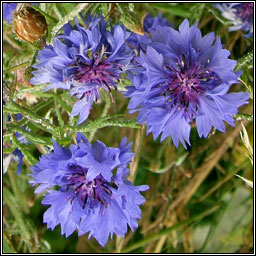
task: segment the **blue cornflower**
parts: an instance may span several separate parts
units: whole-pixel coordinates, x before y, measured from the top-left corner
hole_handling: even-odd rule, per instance
[[[150,31],[155,29],[159,26],[168,26],[169,24],[169,22],[164,18],[163,18],[161,13],[159,13],[157,17],[152,18],[148,13],[144,19],[143,24],[144,35],[140,35],[135,33],[132,33],[128,40],[127,40],[130,46],[131,47],[137,49],[138,52],[141,49],[145,50],[147,46],[151,41],[151,39],[149,36]]]
[[[13,17],[13,12],[15,11],[18,4],[19,3],[3,3],[3,18],[7,21],[5,22],[10,23],[12,21]]]
[[[61,226],[61,233],[69,237],[77,228],[79,237],[90,231],[89,238],[92,236],[104,247],[110,235],[111,239],[114,233],[119,236],[123,237],[127,231],[127,223],[132,230],[138,226],[137,219],[141,217],[141,211],[139,207],[145,201],[144,197],[140,195],[140,191],[144,191],[148,189],[147,185],[137,186],[133,186],[126,178],[129,173],[127,166],[133,156],[131,152],[131,143],[126,145],[126,138],[124,138],[118,148],[106,147],[102,142],[98,141],[92,146],[82,134],[78,133],[76,137],[77,145],[71,145],[70,149],[61,147],[54,141],[54,150],[52,153],[42,156],[37,165],[31,168],[33,172],[32,176],[33,178],[32,185],[40,184],[34,193],[38,193],[46,190],[47,194],[41,204],[51,205],[44,214],[44,223],[47,223],[47,227],[53,230],[59,223]]]
[[[253,34],[253,15],[254,17],[253,3],[224,3],[222,4],[215,4],[215,7],[221,11],[222,15],[232,23],[232,26],[229,27],[229,31],[243,30],[249,33],[245,36],[250,38]]]
[[[147,133],[152,132],[155,140],[162,132],[161,141],[170,135],[177,148],[180,141],[186,149],[186,142],[190,145],[189,139],[191,127],[190,123],[196,121],[197,129],[200,137],[207,137],[211,130],[212,126],[223,132],[225,131],[224,121],[233,126],[235,125],[232,115],[237,114],[237,108],[242,105],[248,103],[249,94],[244,92],[236,93],[227,93],[231,85],[238,82],[238,78],[241,72],[234,72],[233,70],[236,65],[236,61],[228,59],[230,53],[227,49],[223,49],[219,38],[213,43],[215,36],[213,32],[202,37],[201,33],[196,24],[189,28],[189,20],[184,20],[177,31],[170,27],[164,26],[158,26],[156,30],[151,30],[152,43],[148,45],[145,52],[140,51],[140,56],[136,58],[137,62],[144,68],[144,71],[130,77],[134,86],[127,87],[126,96],[131,98],[128,108],[133,112],[139,110],[138,123],[147,123]]]
[[[69,90],[70,96],[75,96],[77,100],[73,107],[71,115],[75,116],[80,114],[78,124],[86,120],[89,114],[93,101],[100,99],[100,93],[99,89],[102,87],[111,93],[111,87],[116,88],[121,75],[132,69],[131,61],[134,57],[134,52],[129,48],[125,42],[131,34],[122,26],[116,24],[108,30],[107,25],[103,17],[89,16],[86,21],[81,15],[84,25],[80,26],[75,19],[76,28],[71,26],[69,23],[64,26],[64,34],[55,38],[53,46],[47,45],[43,50],[39,51],[37,62],[34,66],[37,70],[33,72],[34,76],[30,82],[34,84],[50,83],[46,90],[53,88],[59,88]]]

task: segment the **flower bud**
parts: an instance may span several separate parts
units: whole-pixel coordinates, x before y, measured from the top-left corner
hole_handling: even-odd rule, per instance
[[[23,5],[23,3],[20,7],[19,5],[14,13],[13,26],[13,30],[19,39],[32,43],[36,41],[43,36],[44,36],[47,29],[47,25],[45,17],[39,12],[37,11],[32,7],[28,5]]]

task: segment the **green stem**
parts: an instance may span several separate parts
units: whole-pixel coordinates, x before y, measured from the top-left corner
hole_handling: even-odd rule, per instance
[[[57,117],[59,123],[61,127],[65,127],[63,126],[65,125],[63,120],[61,116],[61,114],[59,110],[59,108],[56,97],[54,97],[54,102],[55,110]]]
[[[72,110],[72,107],[64,101],[61,99],[60,95],[55,95],[54,98],[55,96],[55,100],[57,100],[57,101],[62,108],[68,113],[70,114]]]
[[[111,105],[111,101],[110,101],[109,97],[105,97],[105,101],[106,100],[104,108],[101,115],[101,118],[106,116]],[[89,137],[89,141],[93,141],[92,140],[97,130],[96,129],[92,131]]]
[[[163,236],[168,234],[182,227],[192,223],[192,222],[200,220],[206,216],[210,215],[211,214],[217,210],[220,206],[221,205],[216,205],[211,208],[199,214],[195,215],[184,221],[182,221],[170,227],[160,231],[158,233],[148,237],[138,242],[133,243],[132,245],[127,247],[124,249],[123,249],[121,253],[125,253],[130,252],[138,248],[143,247],[152,242],[158,239]]]

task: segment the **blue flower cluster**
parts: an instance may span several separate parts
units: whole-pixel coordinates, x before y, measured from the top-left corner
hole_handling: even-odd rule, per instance
[[[235,72],[236,61],[229,59],[230,52],[223,48],[219,37],[215,38],[214,32],[202,36],[197,23],[191,26],[187,20],[183,21],[177,31],[160,15],[154,18],[147,15],[144,20],[144,36],[125,31],[125,27],[118,24],[112,26],[106,23],[103,17],[89,16],[85,19],[82,15],[83,26],[75,19],[75,27],[68,23],[63,28],[64,33],[55,38],[53,45],[47,45],[38,54],[37,61],[34,66],[33,77],[30,82],[35,85],[47,83],[47,90],[54,88],[68,90],[69,94],[76,98],[71,115],[75,116],[79,115],[78,125],[88,118],[93,102],[99,100],[101,87],[110,93],[112,88],[117,88],[119,80],[123,74],[127,75],[133,85],[126,87],[124,95],[130,99],[128,107],[131,113],[139,110],[138,123],[147,123],[147,133],[153,133],[154,140],[161,135],[161,141],[170,136],[177,148],[180,141],[186,149],[190,142],[191,124],[195,123],[200,137],[207,137],[213,127],[220,131],[225,132],[225,123],[235,126],[233,115],[237,113],[239,107],[247,103],[250,95],[244,92],[228,93],[231,85],[237,83],[241,72]],[[54,141],[54,151],[41,157],[40,161],[32,168],[32,185],[38,185],[35,193],[46,192],[42,204],[50,206],[44,214],[44,223],[53,230],[57,225],[61,224],[61,232],[67,237],[77,230],[79,236],[88,232],[103,246],[113,234],[123,237],[127,231],[127,224],[132,230],[138,226],[137,221],[141,216],[140,206],[146,199],[139,193],[148,189],[146,185],[134,186],[127,179],[129,172],[128,165],[132,159],[131,144],[127,144],[124,138],[118,148],[107,147],[99,140],[92,146],[80,132],[76,137],[77,144],[64,149]]]
[[[110,235],[111,239],[114,233],[121,237],[123,237],[127,231],[127,223],[132,230],[137,227],[137,220],[141,215],[140,205],[145,201],[144,197],[140,195],[140,191],[144,191],[148,189],[147,185],[137,186],[133,186],[126,178],[129,173],[127,165],[131,160],[134,154],[130,152],[131,147],[131,143],[127,145],[125,137],[117,148],[106,147],[102,142],[98,141],[92,146],[82,134],[78,133],[76,139],[78,145],[71,145],[70,149],[61,147],[54,141],[54,152],[42,157],[36,166],[32,167],[33,173],[32,175],[33,179],[32,184],[40,184],[34,193],[38,193],[46,190],[47,194],[41,203],[52,206],[44,213],[44,222],[47,223],[47,227],[53,230],[59,223],[61,226],[61,232],[67,237],[77,229],[79,236],[89,232],[89,239],[92,235],[104,247]],[[57,191],[53,188],[56,186],[59,188]]]

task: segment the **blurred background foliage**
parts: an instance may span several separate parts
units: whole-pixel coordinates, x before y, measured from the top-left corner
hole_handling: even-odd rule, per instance
[[[51,137],[63,145],[69,145],[76,131],[76,118],[69,120],[73,99],[65,92],[61,91],[44,93],[41,87],[35,88],[18,83],[17,75],[19,68],[25,68],[23,79],[27,82],[31,76],[31,65],[35,60],[37,49],[34,45],[17,40],[11,29],[11,24],[3,23],[3,53],[2,57],[3,79],[9,86],[11,100],[4,109],[3,125],[4,131],[3,138],[5,143],[10,143],[13,134],[23,125],[30,128],[30,137],[26,137],[32,144],[20,146],[14,139],[11,148],[20,147],[25,157],[21,175],[16,175],[17,163],[13,162],[9,167],[8,172],[3,175],[3,252],[8,253],[14,252],[23,253],[108,253],[116,252],[139,253],[250,253],[254,252],[253,241],[253,190],[243,181],[233,174],[237,174],[249,180],[253,181],[253,168],[248,156],[249,144],[253,145],[253,102],[253,40],[245,38],[241,31],[229,32],[227,28],[228,23],[210,3],[92,3],[88,4],[66,3],[40,3],[38,7],[45,16],[48,26],[47,42],[51,42],[53,37],[58,34],[63,24],[77,16],[80,11],[84,14],[102,13],[106,19],[122,23],[131,31],[142,33],[141,23],[146,13],[156,16],[160,11],[176,30],[184,18],[188,18],[191,24],[198,22],[203,35],[215,30],[224,45],[231,53],[231,59],[239,60],[237,68],[242,70],[241,83],[231,87],[233,91],[250,91],[252,99],[249,104],[239,109],[242,114],[237,116],[236,128],[226,126],[226,133],[212,131],[208,139],[200,139],[195,129],[191,130],[191,147],[186,151],[181,145],[177,150],[169,138],[160,144],[160,139],[153,141],[152,135],[146,136],[146,127],[136,125],[136,114],[128,114],[127,108],[128,100],[118,91],[112,92],[115,102],[111,103],[108,94],[102,94],[102,100],[93,106],[93,110],[86,125],[81,129],[92,142],[99,139],[109,146],[117,146],[123,137],[127,136],[129,141],[133,141],[133,149],[135,156],[130,166],[131,173],[130,178],[136,185],[148,184],[151,189],[143,194],[147,200],[142,209],[142,218],[139,222],[139,227],[133,234],[130,230],[124,239],[115,237],[102,249],[93,238],[88,240],[87,235],[78,237],[76,232],[68,238],[61,236],[59,227],[53,231],[47,230],[42,217],[47,207],[41,205],[42,195],[35,195],[34,190],[29,183],[30,166],[43,154],[47,153],[46,145],[51,149]],[[37,103],[31,105],[19,97],[25,92],[37,96]],[[23,113],[23,119],[10,124],[5,121],[8,114],[12,116],[18,113]],[[243,123],[248,139],[244,143],[240,135],[242,128],[241,123]],[[120,83],[120,89],[129,83],[124,77]],[[12,150],[4,148],[5,153]]]

